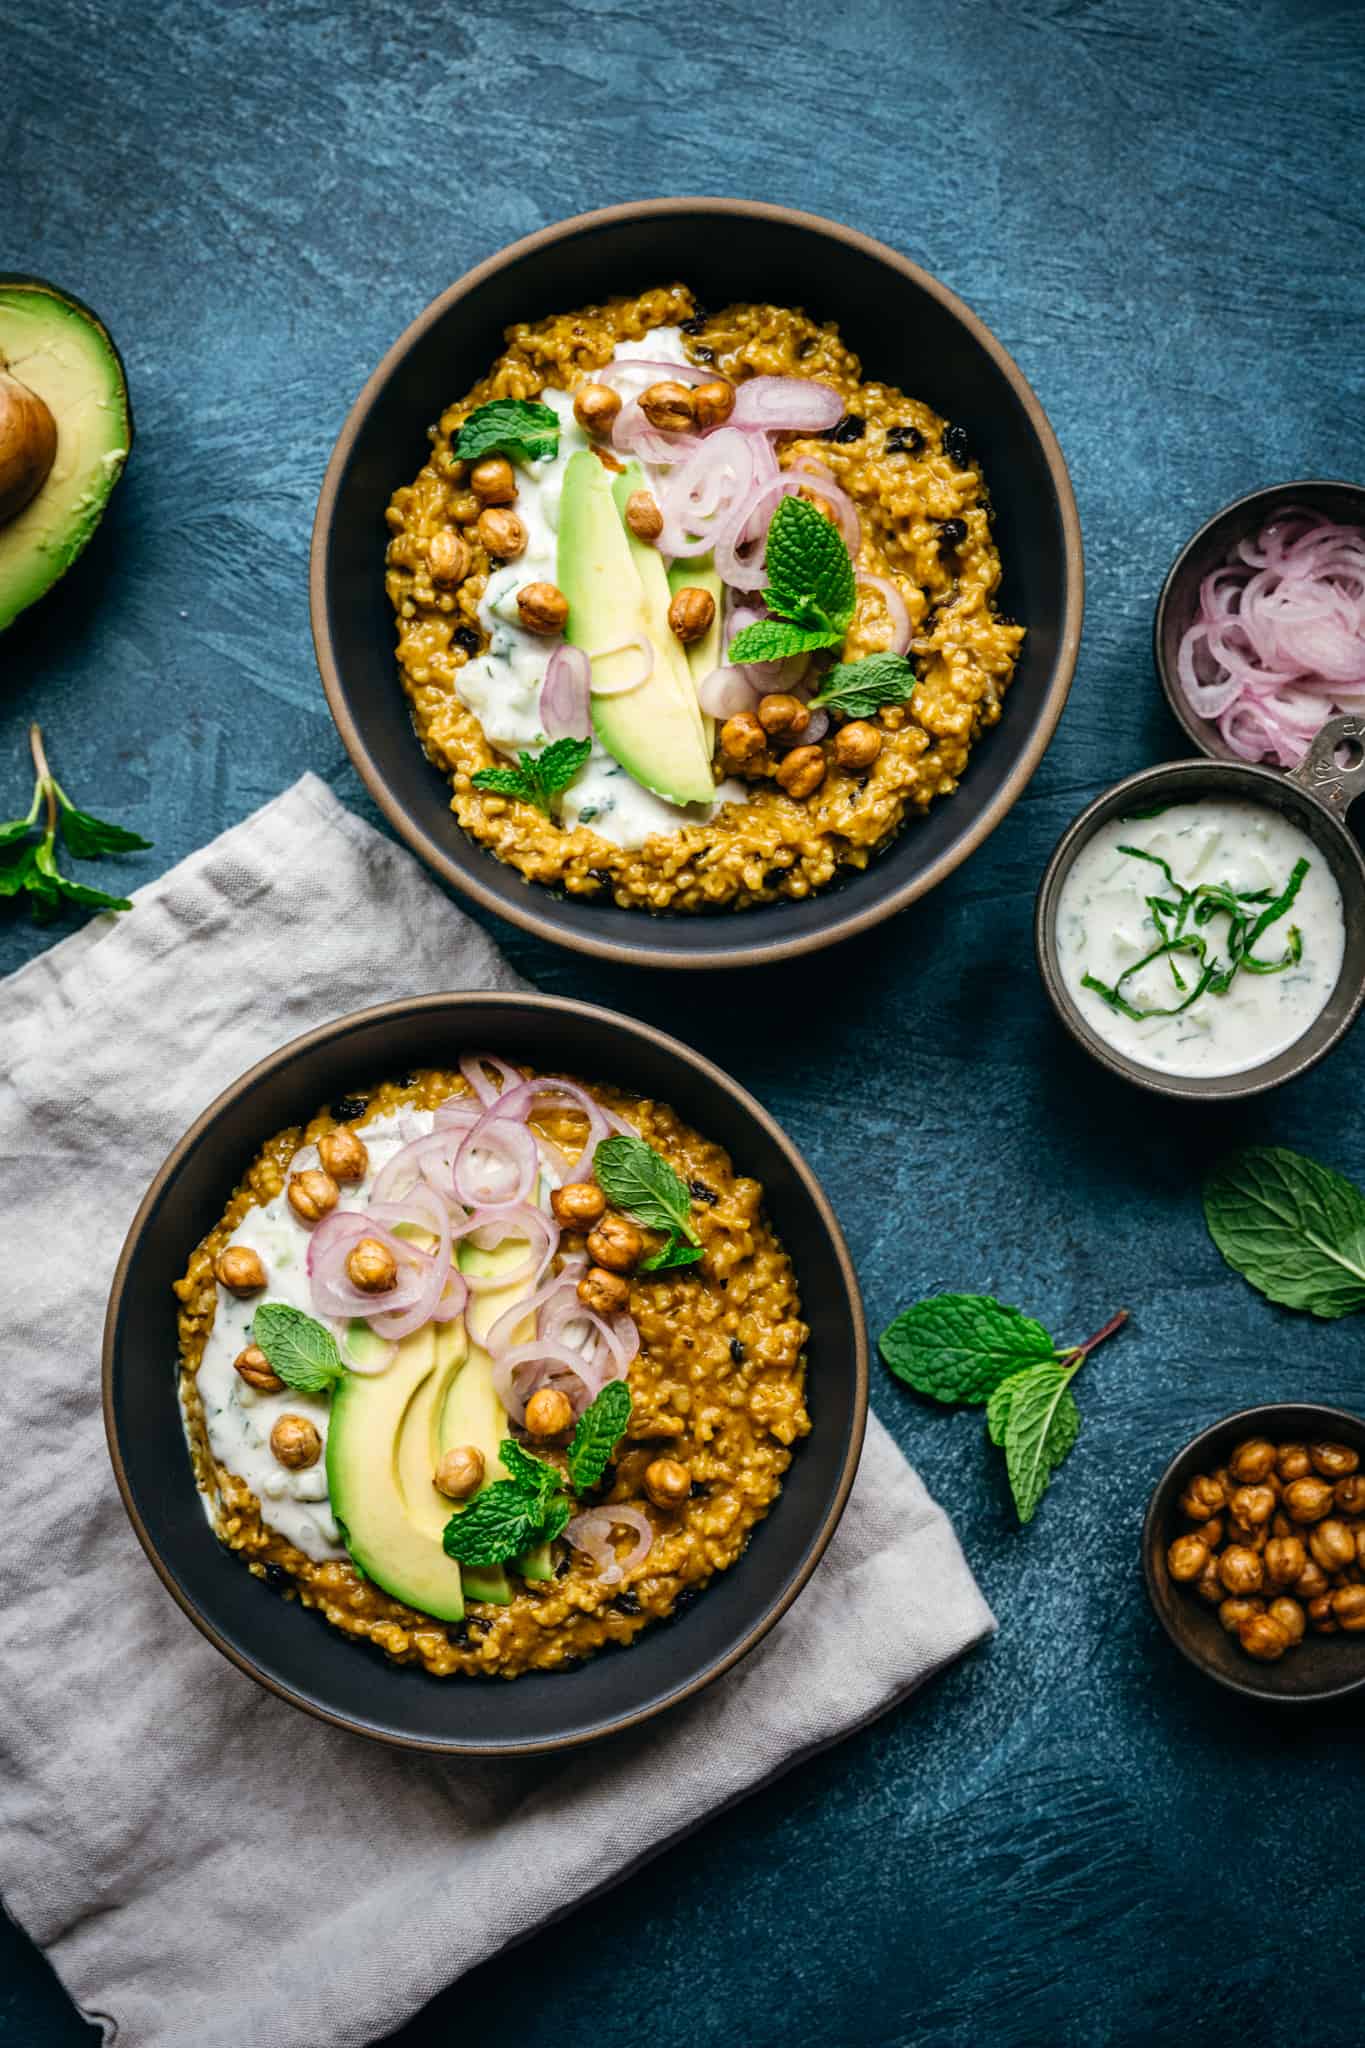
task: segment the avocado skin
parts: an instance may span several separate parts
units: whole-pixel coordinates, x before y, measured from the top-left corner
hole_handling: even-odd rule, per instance
[[[52,489],[51,478],[14,520],[0,527],[0,633],[49,592],[81,555],[97,528],[133,448],[135,429],[126,368],[115,341],[101,318],[80,298],[43,278],[24,273],[0,272],[0,317],[6,295],[23,292],[49,298],[65,320],[78,319],[96,338],[111,373],[111,388],[117,395],[121,447],[116,464],[110,467],[94,505],[84,505],[68,533],[51,549],[32,548],[20,552],[18,568],[9,561],[5,538],[42,508]],[[21,571],[40,552],[48,557],[38,573]],[[62,457],[59,437],[58,463]]]

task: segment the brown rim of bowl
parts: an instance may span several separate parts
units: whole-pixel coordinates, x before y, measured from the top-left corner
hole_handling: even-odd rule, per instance
[[[1190,559],[1196,557],[1207,537],[1223,522],[1263,502],[1268,510],[1277,501],[1292,502],[1299,493],[1331,494],[1348,493],[1359,499],[1365,498],[1365,487],[1346,479],[1317,477],[1258,487],[1226,503],[1200,525],[1176,554],[1163,582],[1154,614],[1152,637],[1153,666],[1170,711],[1192,744],[1209,759],[1237,763],[1243,760],[1225,742],[1213,722],[1197,716],[1164,654],[1165,621]],[[1272,763],[1249,764],[1264,766],[1280,776],[1290,772]]]
[[[484,908],[551,942],[603,959],[634,965],[638,956],[629,941],[613,942],[568,933],[534,898],[535,885],[508,901],[449,859],[442,844],[419,827],[391,795],[344,700],[325,604],[325,548],[341,480],[365,413],[406,352],[447,310],[499,269],[556,242],[600,225],[689,211],[790,223],[843,242],[899,272],[940,302],[963,325],[1009,381],[1040,443],[1055,492],[1063,535],[1068,590],[1055,667],[1035,732],[991,803],[964,837],[912,879],[860,913],[833,918],[817,932],[709,956],[683,947],[650,952],[648,965],[663,968],[723,968],[752,966],[794,957],[853,937],[900,911],[938,885],[980,846],[1011,809],[1037,769],[1056,728],[1070,691],[1079,650],[1084,604],[1084,565],[1079,518],[1070,478],[1057,438],[1036,395],[1011,355],[960,298],[925,270],[878,240],[822,216],[762,202],[681,195],[623,204],[572,216],[518,240],[471,269],[430,303],[388,350],[349,411],[327,467],[315,517],[310,550],[309,593],[314,650],[330,710],[350,756],[370,794],[396,833],[455,892],[474,897]]]
[[[842,1516],[860,1460],[868,1416],[869,1354],[866,1324],[857,1277],[840,1225],[819,1181],[782,1128],[753,1095],[712,1062],[655,1026],[584,1001],[534,994],[470,991],[402,999],[346,1014],[292,1040],[264,1058],[218,1094],[174,1147],[153,1179],[129,1227],[113,1277],[102,1338],[101,1387],[106,1440],[120,1496],[136,1536],[166,1590],[203,1635],[241,1671],[281,1699],[330,1724],[394,1747],[448,1755],[517,1755],[577,1747],[632,1728],[681,1703],[726,1673],[763,1638],[797,1599],[819,1564]],[[854,1415],[850,1439],[836,1492],[793,1579],[769,1610],[717,1661],[668,1696],[589,1732],[513,1746],[436,1742],[363,1727],[276,1682],[230,1644],[182,1590],[155,1547],[132,1498],[113,1420],[114,1343],[128,1271],[142,1230],[180,1164],[225,1109],[276,1070],[341,1030],[401,1015],[488,1000],[492,995],[550,1015],[603,1018],[664,1050],[737,1100],[782,1152],[811,1199],[828,1238],[851,1311],[855,1361]]]

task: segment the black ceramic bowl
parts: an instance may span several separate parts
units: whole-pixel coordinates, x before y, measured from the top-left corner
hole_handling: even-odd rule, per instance
[[[781,1616],[814,1570],[845,1506],[863,1439],[867,1407],[867,1345],[857,1282],[834,1214],[797,1149],[757,1102],[717,1068],[650,1026],[586,1004],[536,996],[477,994],[416,998],[343,1017],[282,1048],[227,1089],[178,1144],[150,1187],[130,1230],[116,1273],[106,1320],[103,1369],[106,1428],[117,1480],[135,1530],[166,1587],[204,1634],[236,1664],[281,1697],[331,1722],[394,1744],[457,1753],[515,1753],[577,1744],[641,1721],[698,1690],[742,1657]],[[194,1484],[179,1415],[172,1364],[177,1352],[175,1280],[249,1161],[272,1132],[305,1119],[333,1097],[421,1064],[450,1064],[460,1049],[485,1046],[548,1070],[577,1072],[668,1101],[696,1127],[729,1149],[739,1169],[764,1183],[768,1213],[793,1258],[810,1338],[812,1433],[795,1454],[780,1497],[739,1560],[683,1614],[569,1672],[504,1679],[436,1679],[332,1630],[318,1615],[274,1596],[211,1533]]]
[[[1222,1627],[1216,1609],[1205,1605],[1190,1589],[1172,1582],[1165,1562],[1169,1543],[1191,1528],[1176,1505],[1189,1479],[1223,1464],[1238,1441],[1260,1435],[1275,1442],[1327,1440],[1345,1443],[1365,1453],[1365,1420],[1334,1407],[1305,1403],[1263,1404],[1225,1417],[1193,1438],[1173,1459],[1154,1490],[1143,1528],[1142,1555],[1147,1589],[1159,1621],[1174,1644],[1192,1664],[1219,1683],[1253,1700],[1304,1704],[1341,1698],[1365,1688],[1365,1634],[1310,1635],[1275,1664],[1255,1662]]]
[[[1257,489],[1223,508],[1201,527],[1176,557],[1162,587],[1154,620],[1153,657],[1158,677],[1173,714],[1195,746],[1214,760],[1239,760],[1213,722],[1200,717],[1191,706],[1178,678],[1177,660],[1180,643],[1197,615],[1200,586],[1205,576],[1228,561],[1240,542],[1256,535],[1277,512],[1299,505],[1334,521],[1365,526],[1365,487],[1335,480],[1309,479]]]
[[[331,711],[358,771],[399,836],[447,883],[528,930],[595,956],[662,966],[736,966],[791,956],[863,930],[922,896],[966,858],[1001,820],[1036,770],[1070,689],[1082,625],[1083,571],[1079,523],[1066,466],[1042,408],[1012,359],[979,320],[943,285],[889,248],[838,224],[787,209],[737,200],[677,198],[608,209],[550,226],[481,264],[433,302],[390,350],[358,398],[332,455],[320,497],[312,544],[310,587],[314,643]],[[383,586],[384,511],[392,492],[421,467],[429,423],[488,367],[508,325],[680,277],[708,304],[768,298],[838,322],[869,374],[892,381],[965,427],[989,483],[1004,573],[999,606],[1029,629],[1001,722],[976,748],[960,790],[908,825],[875,863],[807,899],[703,917],[643,912],[555,897],[466,838],[450,813],[448,784],[421,752],[395,670],[393,619]]]

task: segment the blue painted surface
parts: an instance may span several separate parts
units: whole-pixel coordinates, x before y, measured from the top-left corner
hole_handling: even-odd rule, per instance
[[[104,530],[60,593],[0,642],[0,790],[24,801],[23,729],[40,716],[67,786],[157,842],[117,871],[144,881],[312,767],[368,810],[326,713],[308,642],[304,555],[318,479],[348,404],[387,343],[439,287],[511,238],[579,208],[658,193],[728,190],[840,216],[908,251],[966,296],[1034,379],[1072,465],[1086,537],[1091,600],[1076,690],[1058,738],[1025,798],[981,853],[916,911],[817,964],[692,990],[691,1036],[757,1090],[803,1142],[846,1222],[875,1325],[934,1287],[995,1288],[1074,1341],[1124,1303],[1135,1324],[1085,1370],[1082,1442],[1030,1530],[1017,1532],[977,1419],[927,1412],[879,1372],[874,1403],[950,1510],[1003,1627],[995,1643],[882,1724],[713,1824],[609,1903],[544,1933],[508,1977],[488,1966],[400,2035],[412,2047],[515,2023],[520,2048],[591,2037],[599,2048],[743,2044],[1145,2043],[1186,2026],[1204,2047],[1296,2036],[1309,2012],[1340,2042],[1365,2033],[1356,1943],[1365,1886],[1355,1842],[1365,1785],[1357,1713],[1287,1721],[1238,1708],[1174,1660],[1139,1590],[1136,1538],[1149,1487],[1173,1447],[1200,1424],[1251,1400],[1297,1395],[1365,1408],[1359,1328],[1310,1326],[1271,1309],[1225,1272],[1202,1232],[1196,1190],[1204,1161],[1243,1136],[1297,1142],[1365,1178],[1365,1037],[1271,1102],[1219,1116],[1167,1111],[1105,1080],[1061,1040],[1032,974],[1029,914],[1044,858],[1071,815],[1107,781],[1183,749],[1149,674],[1150,611],[1170,555],[1208,512],[1249,486],[1308,473],[1365,478],[1361,15],[1347,0],[982,0],[967,4],[633,10],[599,0],[417,10],[378,0],[344,10],[181,0],[143,9],[51,0],[0,39],[6,106],[3,264],[52,276],[97,306],[125,349],[139,425],[137,452]],[[92,2039],[22,1938],[0,1939],[0,2044]],[[675,982],[591,966],[505,931],[514,959],[537,983],[673,1022]],[[5,916],[0,965],[16,966],[47,940]]]

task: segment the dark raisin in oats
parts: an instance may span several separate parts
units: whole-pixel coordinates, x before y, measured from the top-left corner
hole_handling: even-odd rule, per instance
[[[626,1590],[616,1597],[613,1604],[616,1610],[627,1615],[638,1615],[642,1611],[639,1599],[632,1591]]]
[[[719,1199],[717,1192],[699,1179],[691,1179],[688,1184],[690,1193],[695,1200],[711,1205],[715,1205]]]
[[[957,423],[944,428],[942,440],[943,452],[960,466],[966,465],[970,458],[969,439],[965,428]]]
[[[601,887],[607,887],[611,885],[614,879],[611,871],[603,868],[597,867],[588,870],[589,877]]]
[[[825,438],[837,443],[846,444],[858,441],[863,437],[865,430],[865,420],[859,415],[847,414],[832,428],[824,431],[820,438]]]
[[[968,529],[965,521],[960,518],[953,517],[939,522],[939,539],[942,546],[952,549],[958,549],[968,537]]]
[[[925,443],[923,434],[914,425],[896,425],[889,430],[885,442],[885,452],[890,453],[900,453],[917,454],[923,450]]]
[[[480,646],[480,634],[466,625],[455,628],[451,636],[455,645],[470,655],[478,654]]]
[[[342,1123],[353,1121],[364,1114],[369,1105],[367,1096],[360,1094],[346,1094],[331,1105],[331,1114],[335,1122]]]
[[[712,365],[715,361],[715,351],[708,346],[698,344],[692,352],[694,358],[699,364]]]
[[[702,332],[705,328],[708,316],[703,309],[699,308],[695,315],[690,318],[679,323],[680,332],[690,336],[694,336]]]
[[[746,1354],[744,1344],[737,1338],[731,1338],[729,1347],[731,1359],[737,1365],[745,1362]]]
[[[272,1591],[283,1592],[290,1584],[290,1575],[276,1562],[266,1562],[264,1566],[264,1582]]]

